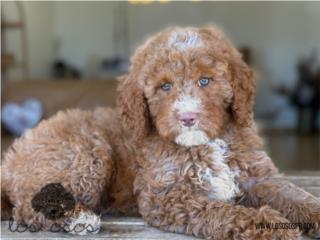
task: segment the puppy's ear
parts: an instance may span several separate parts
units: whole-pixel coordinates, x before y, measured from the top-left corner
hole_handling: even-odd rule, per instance
[[[119,78],[120,83],[118,88],[119,96],[117,100],[117,110],[118,108],[121,123],[125,130],[125,133],[128,133],[134,140],[140,142],[148,133],[150,128],[149,117],[150,119],[149,112],[147,102],[142,89],[137,80],[137,74],[130,73]]]
[[[200,30],[204,37],[210,40],[214,45],[219,46],[220,49],[224,49],[223,53],[228,59],[229,65],[229,69],[231,73],[231,83],[233,90],[233,98],[232,102],[231,107],[232,114],[236,122],[242,126],[249,125],[253,118],[253,109],[255,94],[256,85],[255,80],[255,74],[253,70],[243,61],[241,56],[239,52],[234,48],[234,46],[228,38],[224,36],[223,32],[218,28],[214,26],[208,26]]]
[[[231,108],[233,116],[235,120],[239,125],[244,126],[248,126],[253,120],[253,110],[256,87],[255,74],[253,70],[242,60],[240,54],[237,54],[232,60],[230,67],[231,73],[231,83],[233,90],[233,98]]]

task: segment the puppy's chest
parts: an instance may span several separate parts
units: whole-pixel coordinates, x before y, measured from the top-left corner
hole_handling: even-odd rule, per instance
[[[227,201],[231,200],[240,194],[236,178],[240,172],[236,169],[233,169],[229,167],[227,159],[228,153],[228,148],[226,143],[220,139],[215,139],[208,144],[207,148],[209,151],[204,154],[197,154],[191,157],[183,156],[176,156],[167,159],[159,164],[156,173],[154,177],[158,184],[163,189],[170,189],[175,186],[180,187],[187,187],[194,194],[204,195],[210,199],[214,199]]]

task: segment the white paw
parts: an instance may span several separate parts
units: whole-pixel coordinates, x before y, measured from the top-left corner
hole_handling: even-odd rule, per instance
[[[94,213],[92,211],[88,210],[81,209],[78,213],[76,213],[67,220],[65,222],[67,225],[65,229],[68,232],[72,234],[83,235],[91,234],[95,234],[99,232],[101,224],[100,216],[98,216]]]

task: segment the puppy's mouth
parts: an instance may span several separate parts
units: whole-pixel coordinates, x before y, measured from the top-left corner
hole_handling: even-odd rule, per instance
[[[203,131],[199,129],[199,113],[201,109],[202,105],[201,103],[201,99],[197,97],[185,94],[181,94],[175,102],[173,106],[174,109],[177,113],[177,119],[179,122],[179,134],[176,136],[175,141],[177,144],[188,147],[206,144],[210,140],[207,134]]]
[[[208,140],[210,140],[208,136],[204,131],[200,130],[199,130],[197,126],[188,127],[184,126],[181,126],[181,128],[180,132],[175,139],[175,142],[179,145],[185,146],[188,147],[206,144],[210,141]]]

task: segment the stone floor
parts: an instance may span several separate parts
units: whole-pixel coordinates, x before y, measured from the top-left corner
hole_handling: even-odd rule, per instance
[[[14,239],[78,239],[154,239],[187,240],[192,239],[194,240],[199,238],[197,238],[180,234],[175,234],[162,231],[155,228],[151,227],[140,218],[113,218],[109,219],[105,219],[102,223],[101,229],[98,234],[84,236],[72,235],[65,233],[60,232],[58,233],[44,232],[40,232],[32,233],[28,231],[22,233],[14,232],[10,232],[8,222],[1,222],[1,232],[2,234],[1,239],[9,240]],[[303,240],[310,240],[310,238],[303,236]]]
[[[55,239],[59,238],[92,239],[146,239],[168,239],[172,240],[189,239],[196,239],[196,238],[187,236],[180,234],[175,234],[161,231],[155,228],[151,227],[145,222],[140,218],[111,218],[103,220],[100,232],[97,234],[85,236],[76,236],[61,232],[57,233],[45,232],[41,232],[31,233],[28,231],[21,233],[13,232],[15,233],[10,232],[8,222],[2,222],[1,226],[2,228],[2,235],[1,239],[7,239],[5,240],[21,238],[19,239]]]
[[[1,239],[9,240],[10,239],[62,239],[66,238],[85,239],[156,239],[168,239],[173,240],[192,239],[196,239],[196,238],[179,234],[174,234],[158,230],[150,226],[140,218],[134,218],[124,217],[122,218],[104,218],[102,222],[102,229],[98,234],[86,236],[76,236],[64,233],[39,232],[33,233],[26,231],[21,233],[10,231],[8,221],[1,222]],[[285,177],[295,184],[310,192],[320,198],[320,171],[307,172],[305,171],[297,173],[292,172]],[[303,237],[304,240],[308,240],[311,238]]]

